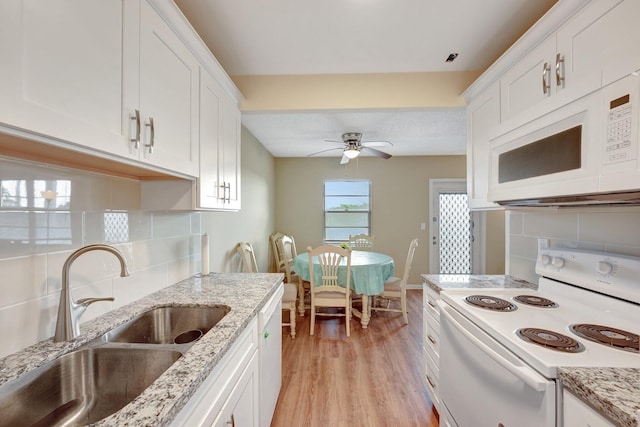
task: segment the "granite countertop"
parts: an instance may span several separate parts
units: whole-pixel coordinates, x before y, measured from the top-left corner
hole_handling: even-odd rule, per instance
[[[165,305],[204,306],[226,304],[232,309],[213,329],[206,334],[139,396],[121,410],[93,425],[100,426],[168,426],[253,318],[275,292],[283,277],[280,273],[212,273],[206,276],[189,278],[87,322],[81,326],[81,335],[74,340],[56,344],[51,339],[45,340],[0,360],[0,386],[60,356],[88,343],[108,331],[147,310]]]
[[[640,368],[571,368],[558,368],[558,377],[562,382],[563,386],[584,401],[599,413],[604,415],[620,427],[640,427]]]
[[[430,287],[430,288],[439,293],[440,291],[449,289],[480,288],[488,289],[517,288],[522,288],[537,289],[538,285],[533,283],[507,275],[479,275],[457,274],[422,274],[421,276]]]
[[[640,369],[608,368],[572,368],[558,367],[558,376],[565,387],[590,405],[593,409],[602,414],[621,427],[640,427]],[[518,288],[524,288],[537,289],[537,285],[508,275],[459,275],[437,274],[421,274],[422,278],[430,288],[439,293],[444,290],[469,288],[474,289],[483,288],[487,289]]]

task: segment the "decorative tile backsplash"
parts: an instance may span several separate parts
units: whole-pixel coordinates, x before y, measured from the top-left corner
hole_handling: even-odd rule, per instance
[[[73,251],[86,244],[107,243],[117,248],[126,256],[130,277],[121,278],[119,263],[113,255],[103,251],[94,251],[81,255],[70,268],[70,283],[74,299],[89,297],[115,297],[115,302],[99,302],[91,305],[81,318],[81,323],[193,275],[199,269],[201,217],[199,212],[152,212],[140,210],[140,185],[138,181],[0,158],[0,335],[3,339],[0,357],[52,336],[55,328],[64,262]]]

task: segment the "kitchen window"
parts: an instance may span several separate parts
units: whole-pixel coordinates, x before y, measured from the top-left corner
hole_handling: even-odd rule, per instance
[[[361,234],[371,235],[371,202],[370,198],[371,190],[371,182],[367,180],[325,180],[324,185],[324,243],[333,243],[347,242],[350,235]]]

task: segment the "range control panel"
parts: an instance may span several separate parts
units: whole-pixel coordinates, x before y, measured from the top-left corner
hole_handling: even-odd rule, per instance
[[[538,255],[535,268],[537,275],[557,280],[633,302],[640,303],[640,257],[635,257],[611,253],[598,252],[569,248],[540,248]]]

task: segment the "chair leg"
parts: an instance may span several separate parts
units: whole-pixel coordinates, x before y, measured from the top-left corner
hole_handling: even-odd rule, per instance
[[[295,338],[296,332],[296,312],[295,303],[293,303],[293,304],[290,308],[290,332],[292,339]]]
[[[351,311],[350,307],[351,303],[349,303],[349,306],[345,308],[346,329],[346,333],[347,337],[350,337],[350,325],[351,315]]]
[[[403,295],[401,298],[401,308],[405,324],[408,324],[408,320],[407,305],[406,295]]]
[[[315,321],[315,316],[316,310],[315,306],[312,305],[311,310],[311,318],[310,331],[310,335],[312,336],[314,335]]]
[[[301,317],[304,317],[305,313],[305,309],[304,296],[305,298],[304,286],[302,282],[298,282],[298,311]]]

